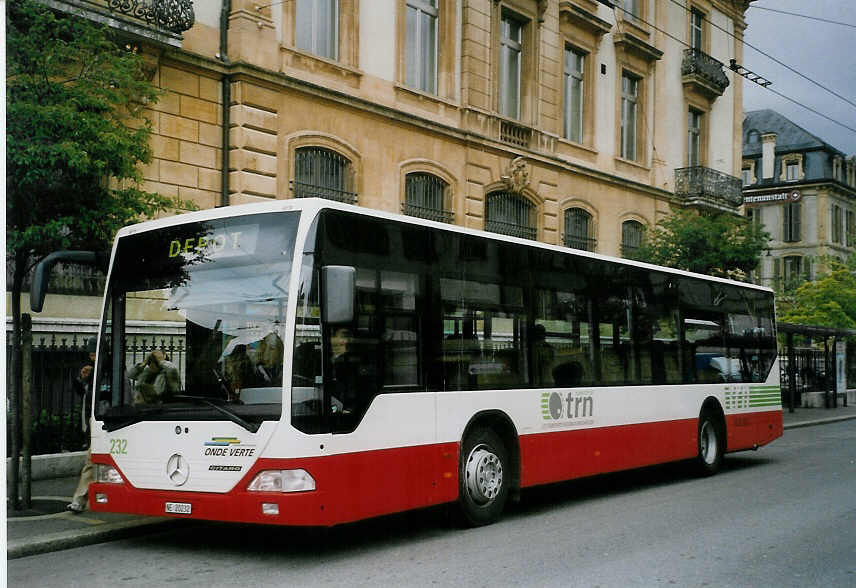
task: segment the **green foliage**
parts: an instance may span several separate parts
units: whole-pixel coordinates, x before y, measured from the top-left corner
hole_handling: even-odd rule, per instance
[[[33,418],[31,440],[31,455],[39,455],[57,453],[64,451],[79,451],[87,448],[89,441],[89,434],[83,431],[81,424],[81,409],[78,405],[75,409],[62,415],[50,414],[43,409],[37,418]],[[10,432],[7,428],[7,454],[11,445]]]
[[[856,329],[856,254],[853,254],[846,263],[836,258],[825,258],[822,263],[826,270],[814,281],[802,283],[791,295],[779,298],[779,320],[787,323],[842,328]]]
[[[61,249],[105,249],[119,227],[164,210],[182,207],[185,203],[142,190],[140,166],[151,161],[150,123],[142,117],[142,106],[156,101],[159,93],[143,73],[143,58],[128,46],[118,46],[103,29],[81,18],[59,15],[28,0],[21,0],[7,4],[7,202],[7,254],[29,268],[50,251]]]
[[[758,266],[761,253],[766,248],[770,235],[759,230],[743,219],[727,213],[700,214],[692,210],[679,210],[660,221],[654,229],[649,231],[645,243],[637,252],[634,259],[709,275],[745,280],[747,275]]]

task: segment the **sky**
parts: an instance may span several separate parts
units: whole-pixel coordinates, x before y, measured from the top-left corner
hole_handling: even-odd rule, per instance
[[[770,88],[856,130],[856,105],[850,104],[776,63],[753,48],[760,50],[856,104],[856,0],[756,0],[745,13],[748,26],[745,33],[743,67],[773,82]],[[745,79],[743,105],[745,111],[768,109],[775,110],[801,127],[849,156],[856,155],[856,131],[848,130]],[[769,8],[855,25],[848,27],[772,12],[761,8]]]

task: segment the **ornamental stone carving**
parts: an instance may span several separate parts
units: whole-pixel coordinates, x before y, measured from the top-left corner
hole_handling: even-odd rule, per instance
[[[501,176],[501,180],[505,183],[509,191],[518,194],[522,194],[524,190],[528,187],[530,182],[531,168],[523,157],[518,157],[512,161],[505,175]]]

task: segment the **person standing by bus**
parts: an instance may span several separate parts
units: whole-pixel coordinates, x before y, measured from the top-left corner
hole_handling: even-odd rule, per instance
[[[92,394],[97,340],[93,337],[87,341],[88,358],[73,381],[72,385],[75,392],[81,397],[82,403],[82,431],[89,433],[89,419]],[[79,483],[73,495],[71,502],[67,505],[66,509],[74,513],[82,513],[87,507],[88,486],[94,479],[93,467],[90,457],[92,452],[90,447],[80,475]]]

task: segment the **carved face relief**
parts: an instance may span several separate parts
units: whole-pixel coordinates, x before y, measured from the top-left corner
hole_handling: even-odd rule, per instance
[[[511,162],[507,174],[504,178],[510,191],[519,194],[530,184],[530,167],[522,157],[518,157]]]

